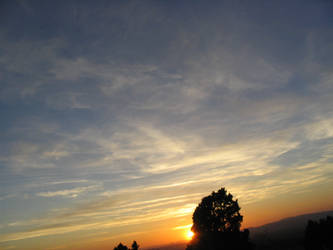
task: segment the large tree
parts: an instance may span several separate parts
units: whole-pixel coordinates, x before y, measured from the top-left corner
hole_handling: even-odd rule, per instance
[[[229,193],[223,188],[222,188],[216,192],[212,192],[212,194],[208,196],[203,198],[201,202],[197,207],[193,215],[193,225],[192,230],[194,233],[217,232],[232,232],[239,231],[243,217],[239,212],[240,208],[237,200],[233,200],[233,196]]]
[[[234,200],[232,195],[223,188],[202,199],[201,203],[198,205],[193,214],[193,225],[191,230],[195,233],[194,237],[187,247],[187,250],[249,250],[253,249],[253,245],[248,241],[249,235],[249,230],[240,231],[240,228],[243,217],[239,212],[240,208],[237,200]]]

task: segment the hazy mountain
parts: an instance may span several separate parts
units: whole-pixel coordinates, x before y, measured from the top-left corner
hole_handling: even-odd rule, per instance
[[[159,246],[147,249],[145,250],[185,250],[187,243],[183,242],[182,243],[178,243],[170,244],[162,246]]]
[[[299,234],[303,236],[305,228],[307,224],[308,220],[318,220],[327,216],[333,216],[333,209],[332,211],[328,211],[316,213],[306,214],[287,218],[258,227],[250,228],[249,227],[251,238],[256,238],[265,235],[269,236],[271,238],[278,239],[286,237],[289,237],[290,233],[294,235]]]
[[[263,226],[253,228],[249,228],[251,241],[255,243],[257,247],[256,248],[257,250],[266,249],[304,249],[303,245],[304,235],[305,230],[308,220],[318,220],[327,216],[333,216],[333,210],[329,211],[307,214],[286,218],[279,221],[263,225]]]

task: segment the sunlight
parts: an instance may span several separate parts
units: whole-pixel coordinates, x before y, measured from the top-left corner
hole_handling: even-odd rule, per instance
[[[191,240],[194,235],[194,233],[190,230],[186,232],[186,238],[189,240]]]

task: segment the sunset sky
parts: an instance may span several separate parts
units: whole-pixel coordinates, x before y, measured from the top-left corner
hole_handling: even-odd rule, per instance
[[[289,216],[333,209],[333,1],[326,0],[280,1],[195,1],[169,0],[133,1],[69,1],[33,0],[29,1],[1,0],[0,8],[0,249],[33,250],[67,249],[100,250],[112,249],[119,241],[129,245],[134,239],[143,247],[185,241],[192,221],[191,216],[200,199],[223,186],[237,198],[244,218],[243,227],[257,226]]]

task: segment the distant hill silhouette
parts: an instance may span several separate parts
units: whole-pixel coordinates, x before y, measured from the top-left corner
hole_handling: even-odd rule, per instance
[[[176,243],[160,246],[150,248],[146,248],[142,250],[185,250],[187,243],[188,242],[183,242],[179,243]]]
[[[279,221],[263,225],[263,226],[253,228],[249,228],[250,232],[250,238],[256,245],[256,250],[267,249],[273,250],[284,249],[300,249],[304,250],[304,245],[303,247],[305,230],[308,220],[314,220],[316,221],[327,216],[333,216],[333,210],[331,211],[327,211],[316,213],[306,214],[293,217],[286,218]]]

